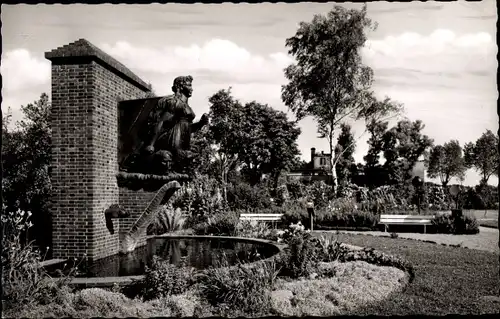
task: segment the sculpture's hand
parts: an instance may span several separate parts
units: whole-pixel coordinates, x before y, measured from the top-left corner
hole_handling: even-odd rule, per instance
[[[145,148],[146,153],[151,154],[153,153],[155,149],[154,150],[154,146],[150,145]]]
[[[209,118],[208,114],[204,113],[206,114],[203,114],[200,120],[200,124],[203,125],[204,125],[208,124],[209,120]]]

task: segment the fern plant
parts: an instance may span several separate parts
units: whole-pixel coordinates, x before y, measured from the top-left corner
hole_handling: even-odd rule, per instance
[[[186,219],[179,208],[175,209],[172,208],[171,205],[163,205],[159,210],[156,215],[155,220],[151,224],[148,229],[148,235],[159,235],[167,233],[170,233],[182,230],[184,223]]]

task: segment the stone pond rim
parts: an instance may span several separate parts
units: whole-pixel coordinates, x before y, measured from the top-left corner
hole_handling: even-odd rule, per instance
[[[224,240],[232,240],[240,242],[268,245],[274,250],[273,255],[267,258],[249,263],[245,264],[248,266],[256,265],[271,259],[283,251],[285,245],[268,240],[254,238],[242,237],[220,236],[211,236],[207,235],[205,236],[185,235],[166,234],[162,235],[148,236],[147,240],[158,238],[183,239],[196,239],[205,240],[209,239]],[[103,277],[86,277],[74,278],[68,283],[73,286],[89,288],[96,287],[111,287],[116,284],[119,285],[127,285],[137,280],[144,278],[144,275],[137,275],[133,276]],[[51,260],[49,260],[44,263],[51,264]],[[57,263],[64,262],[58,259]],[[356,246],[346,245],[350,247],[354,247]],[[58,280],[54,278],[50,280]],[[234,265],[229,267],[235,267]]]

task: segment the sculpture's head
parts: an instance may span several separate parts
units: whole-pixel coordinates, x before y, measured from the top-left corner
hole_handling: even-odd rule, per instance
[[[188,75],[189,76],[180,76],[175,78],[173,82],[172,91],[175,93],[181,93],[187,97],[191,97],[192,95],[192,90],[193,92],[192,85],[193,77]]]

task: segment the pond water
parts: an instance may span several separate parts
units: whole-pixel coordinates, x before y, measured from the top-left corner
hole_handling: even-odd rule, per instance
[[[182,265],[191,266],[201,270],[211,266],[218,267],[221,261],[225,258],[230,266],[240,262],[247,263],[270,257],[278,252],[278,248],[270,244],[241,241],[236,239],[222,239],[218,238],[208,239],[180,238],[154,238],[149,240],[145,246],[137,248],[134,252],[126,255],[115,255],[101,259],[91,263],[80,263],[76,277],[103,277],[140,275],[144,274],[146,265],[150,266],[155,255],[176,265]],[[51,266],[46,268],[50,274],[55,274],[56,269],[61,269],[62,264]]]

